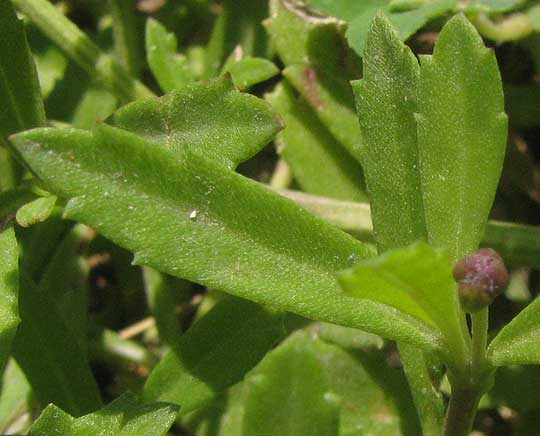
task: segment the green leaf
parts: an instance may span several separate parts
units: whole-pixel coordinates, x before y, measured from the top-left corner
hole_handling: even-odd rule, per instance
[[[273,436],[277,434],[285,436],[339,436],[339,404],[337,399],[329,393],[329,387],[322,367],[319,363],[312,345],[309,341],[304,341],[303,335],[295,336],[265,358],[255,373],[248,380],[248,392],[243,422],[243,436]]]
[[[18,19],[10,0],[0,0],[0,102],[0,142],[5,141],[9,135],[33,127],[45,125],[45,114],[36,70],[26,37],[22,22]]]
[[[173,90],[180,89],[190,83],[194,80],[185,56],[177,53],[177,41],[174,33],[169,33],[163,25],[153,18],[148,18],[146,26],[146,50],[148,63],[153,74],[163,91],[167,93]]]
[[[519,364],[540,364],[540,342],[538,339],[538,330],[540,326],[540,299],[537,298],[501,330],[489,346],[488,351],[488,358],[494,365],[499,366]]]
[[[518,8],[522,6],[528,2],[525,0],[470,0],[465,2],[461,7],[465,9],[478,10],[483,10],[487,12],[507,12]]]
[[[23,227],[29,227],[34,224],[44,221],[49,217],[52,212],[57,200],[56,196],[41,197],[19,208],[16,215],[17,223]]]
[[[49,405],[34,424],[27,436],[88,436],[92,435],[109,436],[165,436],[175,419],[178,408],[173,405],[165,403],[141,404],[130,394],[125,394],[98,411],[75,419],[54,405]]]
[[[348,294],[358,298],[373,300],[393,307],[417,319],[423,323],[442,332],[453,354],[450,358],[462,359],[463,347],[459,313],[459,304],[454,280],[452,276],[452,265],[445,253],[436,251],[423,242],[406,248],[390,251],[376,258],[362,261],[350,270],[340,275],[340,284]]]
[[[15,146],[28,164],[53,192],[68,200],[65,216],[88,224],[107,237],[136,254],[135,261],[173,275],[245,298],[312,318],[363,329],[387,337],[404,339],[429,348],[438,348],[437,336],[420,323],[381,304],[340,295],[334,273],[350,266],[360,259],[371,255],[371,250],[351,237],[313,217],[296,205],[264,187],[196,154],[183,159],[180,154],[121,130],[103,125],[92,133],[73,129],[41,129],[18,135],[14,139]]]
[[[80,344],[80,340],[66,323],[56,306],[47,295],[34,285],[31,280],[23,275],[21,279],[21,287],[19,300],[21,317],[21,322],[14,340],[13,349],[14,356],[27,378],[38,400],[43,404],[53,402],[76,416],[99,408],[101,404],[98,388],[90,369],[84,350]]]
[[[357,116],[354,110],[354,99],[347,81],[329,75],[321,71],[299,65],[288,67],[283,71],[284,75],[312,108],[328,129],[349,153],[352,156],[358,160],[360,159],[359,151],[361,142],[361,136]]]
[[[173,92],[161,98],[136,102],[122,108],[115,113],[111,121],[114,125],[130,131],[176,152],[179,156],[194,153],[222,164],[227,168],[234,168],[241,162],[250,158],[269,142],[282,127],[281,119],[272,111],[267,103],[253,96],[236,91],[230,78],[226,76],[208,83],[199,83],[188,86],[181,90]]]
[[[247,372],[255,366],[259,361],[284,335],[284,330],[282,316],[249,301],[233,298],[228,298],[219,303],[206,315],[194,324],[165,358],[152,372],[145,386],[145,398],[152,401],[169,401],[180,405],[182,414],[188,413],[206,404],[225,389],[241,380]]]
[[[15,433],[26,433],[28,429],[24,428],[25,424],[28,428],[30,423],[25,422],[22,417],[30,411],[31,407],[31,388],[23,373],[14,360],[10,359],[7,364],[2,379],[2,387],[0,397],[0,431],[3,435],[8,433],[8,428]],[[21,427],[17,427],[20,423]]]
[[[501,172],[507,138],[507,119],[504,110],[501,80],[494,53],[484,47],[481,37],[463,15],[457,15],[446,24],[439,36],[433,56],[421,56],[421,73],[418,100],[418,138],[419,158],[426,223],[430,243],[436,247],[444,247],[452,259],[458,259],[477,248],[483,233]]]
[[[49,96],[54,89],[56,85],[63,77],[67,67],[68,61],[66,57],[54,46],[50,44],[40,50],[35,50],[32,44],[34,59],[36,66],[40,84],[42,97],[45,99]]]
[[[84,93],[73,112],[71,123],[74,127],[85,129],[89,129],[98,123],[103,121],[111,115],[118,106],[118,100],[113,94],[98,84],[91,84]]]
[[[305,192],[346,200],[362,200],[366,198],[363,190],[362,169],[334,138],[322,124],[304,100],[295,96],[293,90],[286,82],[282,82],[272,93],[265,97],[282,116],[286,127],[277,137],[278,151],[293,170],[295,179]]]
[[[403,247],[426,237],[420,176],[418,161],[418,148],[414,113],[417,107],[416,98],[420,69],[414,54],[403,44],[387,19],[380,13],[374,18],[369,31],[364,60],[364,79],[351,83],[355,94],[364,144],[361,150],[361,160],[371,201],[371,210],[376,241],[380,253],[392,248]]]
[[[279,73],[278,67],[270,61],[263,58],[246,57],[233,63],[224,70],[231,74],[234,84],[241,90],[245,90],[255,85],[263,82],[275,76]]]
[[[383,11],[397,31],[401,40],[405,41],[432,20],[456,9],[458,5],[457,0],[406,0],[402,1],[374,0],[363,2],[357,2],[353,0],[341,0],[333,3],[328,0],[309,0],[308,3],[318,7],[325,13],[349,22],[346,35],[350,45],[359,55],[363,55],[369,29],[370,23],[379,10]]]
[[[18,305],[19,276],[18,257],[18,246],[13,227],[10,227],[4,230],[0,228],[0,295],[1,299],[0,310],[0,373],[3,371],[11,350],[12,341],[20,321]]]

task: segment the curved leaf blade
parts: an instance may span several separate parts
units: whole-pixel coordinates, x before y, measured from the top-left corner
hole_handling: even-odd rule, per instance
[[[194,154],[182,161],[177,154],[127,132],[107,126],[102,126],[93,133],[70,129],[40,129],[15,136],[13,140],[16,147],[33,170],[58,196],[69,199],[65,212],[66,216],[88,224],[107,237],[136,254],[136,262],[211,287],[245,298],[308,317],[364,329],[387,337],[404,339],[429,348],[438,348],[438,337],[415,320],[383,305],[365,300],[361,301],[339,294],[335,273],[372,254],[371,250],[351,237],[310,215],[298,206],[252,181]]]
[[[536,299],[503,328],[491,343],[488,349],[488,358],[496,366],[527,364],[540,364],[540,299]]]

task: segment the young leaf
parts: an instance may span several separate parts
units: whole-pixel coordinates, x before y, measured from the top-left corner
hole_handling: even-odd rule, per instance
[[[2,377],[2,387],[0,395],[0,433],[7,434],[9,428],[11,432],[25,434],[27,431],[30,423],[20,419],[31,410],[31,388],[22,371],[13,359],[9,359]]]
[[[54,405],[49,405],[34,424],[27,436],[84,436],[91,435],[114,436],[165,436],[175,419],[178,410],[176,406],[166,403],[140,404],[132,394],[125,394],[98,411],[78,418],[74,418]]]
[[[281,155],[293,170],[295,179],[306,192],[346,200],[362,200],[366,198],[363,189],[362,170],[358,163],[347,153],[322,124],[304,100],[295,96],[293,90],[286,82],[282,82],[272,93],[265,97],[283,117],[286,127],[277,137],[278,149]]]
[[[442,252],[437,252],[426,244],[420,243],[410,247],[391,251],[376,258],[362,261],[352,269],[340,275],[340,284],[347,293],[355,297],[377,301],[395,308],[442,332],[453,354],[451,358],[462,358],[463,346],[459,315],[459,307],[455,283],[452,276],[452,266],[447,256]]]
[[[331,395],[324,371],[317,359],[312,342],[304,340],[304,335],[300,333],[291,338],[282,346],[268,355],[247,382],[249,391],[246,400],[242,436],[273,436],[278,434],[285,436],[339,436],[339,404],[335,396]]]
[[[278,67],[273,63],[267,59],[261,58],[246,57],[234,63],[225,68],[225,72],[229,72],[236,87],[241,90],[245,90],[255,85],[263,82],[275,76],[279,73]]]
[[[182,88],[194,80],[185,56],[177,53],[177,41],[174,33],[169,33],[163,25],[153,18],[149,18],[146,25],[146,48],[148,64],[154,76],[165,93]]]
[[[266,102],[251,95],[238,93],[228,75],[208,83],[196,83],[157,99],[135,102],[120,109],[113,116],[111,122],[122,129],[126,129],[176,152],[179,156],[190,153],[194,153],[216,161],[228,168],[233,169],[241,162],[250,158],[269,142],[283,126],[279,117]]]
[[[426,223],[430,243],[436,247],[444,247],[454,261],[476,249],[482,236],[502,168],[506,143],[507,127],[507,118],[504,113],[503,94],[500,75],[493,52],[485,48],[480,36],[463,15],[457,15],[446,24],[441,33],[432,56],[422,56],[417,115],[419,158]]]
[[[364,144],[361,150],[361,160],[371,201],[371,210],[376,241],[380,253],[392,248],[403,247],[426,237],[418,160],[416,125],[414,114],[416,110],[416,96],[420,70],[417,60],[409,48],[403,45],[394,29],[384,15],[378,14],[374,19],[370,28],[364,56],[364,78],[352,84],[357,103],[357,107]]]
[[[41,197],[19,208],[16,215],[17,223],[23,227],[28,227],[32,225],[46,220],[51,214],[56,203],[57,198],[53,195],[45,197]]]
[[[10,0],[0,0],[0,102],[0,143],[6,141],[8,136],[17,132],[34,127],[45,125],[45,114],[38,81],[36,70],[28,44],[22,22],[18,19],[12,4]]]
[[[488,358],[496,366],[524,364],[540,364],[540,342],[538,339],[538,330],[540,326],[540,299],[537,298],[502,329],[491,343],[488,349]]]
[[[185,279],[308,317],[364,329],[390,338],[401,338],[431,348],[438,348],[438,336],[420,323],[381,304],[340,295],[334,273],[350,266],[359,259],[372,255],[369,248],[338,230],[313,217],[296,205],[264,187],[196,154],[190,154],[189,159],[182,159],[182,155],[122,130],[103,125],[92,133],[71,129],[39,129],[14,136],[15,146],[35,173],[60,197],[69,199],[65,212],[65,216],[88,224],[107,237],[136,254],[135,261]]]
[[[252,302],[235,298],[228,298],[219,303],[207,314],[193,325],[178,343],[152,372],[145,386],[145,398],[151,401],[166,401],[180,404],[182,414],[188,413],[206,404],[225,389],[241,380],[259,361],[285,334],[282,316]]]
[[[9,227],[4,230],[0,227],[0,324],[0,373],[2,372],[9,357],[13,338],[20,320],[17,300],[18,298],[19,281],[18,252],[18,247],[13,227]]]

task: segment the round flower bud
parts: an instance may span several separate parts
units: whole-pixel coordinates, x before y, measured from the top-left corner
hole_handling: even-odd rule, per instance
[[[470,255],[457,262],[453,271],[453,275],[458,285],[458,290],[461,304],[463,309],[467,312],[472,313],[480,310],[490,304],[503,290],[506,286],[508,279],[508,273],[501,257],[496,251],[490,248],[484,248],[478,250]]]

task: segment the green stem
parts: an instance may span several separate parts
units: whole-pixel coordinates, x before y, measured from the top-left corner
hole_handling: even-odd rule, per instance
[[[444,433],[445,436],[469,436],[473,423],[480,396],[480,395],[474,388],[468,387],[456,389],[452,388],[452,391],[446,417]]]
[[[487,307],[478,312],[471,314],[472,328],[472,350],[470,366],[470,371],[465,371],[458,376],[451,379],[452,388],[452,392],[447,412],[445,426],[445,436],[466,436],[470,433],[480,398],[490,387],[491,378],[493,371],[486,358],[489,313]]]
[[[485,373],[487,365],[486,354],[487,344],[488,322],[489,315],[488,312],[488,306],[478,312],[471,314],[472,326],[472,365],[473,384],[482,383],[483,375]]]
[[[495,41],[500,42],[514,41],[525,37],[533,31],[531,21],[527,14],[521,13],[516,13],[506,16],[503,20],[495,22],[485,13],[480,13],[470,17],[471,20],[481,34],[486,37]]]
[[[132,0],[109,0],[110,9],[113,22],[113,32],[114,36],[115,50],[121,60],[123,65],[133,76],[137,77],[139,73],[141,65],[140,46],[138,36],[140,33],[137,27],[137,18],[135,14],[135,2]]]
[[[47,0],[12,0],[18,9],[26,15],[40,30],[65,51],[67,55],[91,76],[96,78],[111,90],[120,100],[127,101],[150,97],[154,94],[140,82],[129,75],[125,68],[108,55],[101,52],[98,46],[82,31]]]

